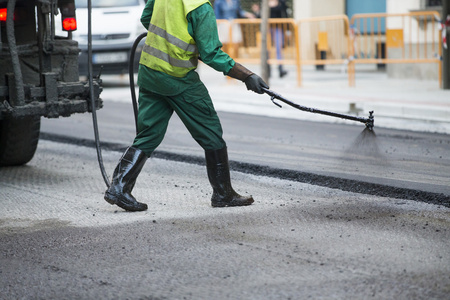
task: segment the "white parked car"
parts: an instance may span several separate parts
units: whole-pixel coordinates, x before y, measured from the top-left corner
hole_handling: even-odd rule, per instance
[[[137,37],[147,30],[141,25],[140,18],[146,1],[142,0],[91,0],[92,10],[91,26],[92,30],[93,76],[97,75],[102,68],[101,74],[121,74],[128,73],[128,69],[130,54],[130,50]],[[88,0],[76,0],[76,14],[78,29],[73,32],[73,39],[78,41],[81,52],[79,58],[79,69],[80,75],[88,75],[87,57],[88,49]],[[136,72],[144,39],[143,39],[135,55],[135,59],[134,63]]]

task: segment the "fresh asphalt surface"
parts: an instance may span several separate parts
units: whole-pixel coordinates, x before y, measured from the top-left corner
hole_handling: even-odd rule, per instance
[[[201,149],[192,140],[177,118],[173,118],[165,140],[154,157],[148,161],[136,185],[134,196],[149,205],[149,210],[141,213],[128,213],[105,202],[102,197],[105,186],[96,160],[90,115],[79,115],[59,120],[42,120],[43,137],[35,157],[27,166],[0,169],[0,198],[3,208],[0,212],[0,299],[350,299],[447,299],[450,292],[450,210],[448,206],[450,142],[448,135],[375,127],[375,134],[363,131],[364,125],[314,122],[227,112],[220,112],[233,169],[232,178],[237,192],[255,196],[256,203],[249,207],[214,209],[208,204],[211,190],[207,180]],[[132,142],[134,127],[130,103],[108,102],[106,89],[103,95],[105,106],[99,113],[100,136],[104,144],[103,157],[109,177],[124,148]]]

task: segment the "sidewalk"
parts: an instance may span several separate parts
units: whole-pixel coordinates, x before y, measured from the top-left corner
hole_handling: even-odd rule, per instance
[[[326,66],[326,71],[318,71],[312,66],[302,68],[302,87],[297,86],[297,72],[295,66],[285,66],[290,73],[281,80],[278,76],[278,70],[277,66],[272,66],[272,76],[269,83],[271,89],[286,98],[301,105],[334,112],[368,117],[370,111],[374,110],[375,122],[375,128],[380,127],[407,130],[450,134],[450,90],[441,90],[437,80],[396,79],[388,78],[386,72],[377,71],[374,67],[367,67],[363,70],[356,69],[356,87],[348,87],[348,76],[341,66]],[[218,111],[236,112],[286,118],[353,124],[356,122],[332,117],[314,114],[298,110],[282,103],[281,109],[272,104],[268,95],[260,95],[247,91],[244,85],[235,80],[226,79],[222,74],[202,64],[197,68],[201,78],[209,90]],[[260,74],[260,67],[256,65],[246,65],[254,72]]]

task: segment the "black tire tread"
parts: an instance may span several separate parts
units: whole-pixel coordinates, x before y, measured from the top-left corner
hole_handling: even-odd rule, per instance
[[[38,145],[40,130],[40,116],[29,116],[21,118],[11,118],[0,120],[0,166],[14,166],[26,164],[33,158]]]

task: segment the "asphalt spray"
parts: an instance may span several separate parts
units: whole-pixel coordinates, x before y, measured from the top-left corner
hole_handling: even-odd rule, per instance
[[[352,159],[360,159],[369,160],[378,164],[386,165],[387,161],[386,157],[381,153],[377,140],[377,137],[375,131],[366,127],[355,139],[351,144],[349,148],[345,150],[342,157],[345,160]]]

